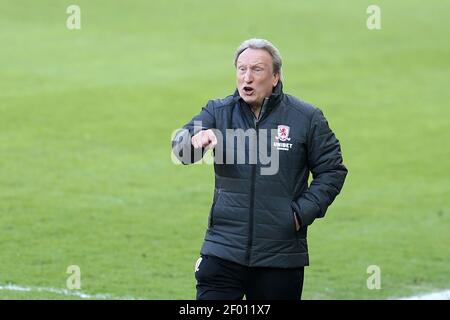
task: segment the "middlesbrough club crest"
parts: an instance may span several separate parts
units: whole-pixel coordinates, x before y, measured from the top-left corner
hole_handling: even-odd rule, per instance
[[[284,150],[289,151],[292,147],[292,143],[288,143],[291,139],[289,136],[290,131],[290,127],[285,125],[278,125],[277,136],[276,135],[274,139],[279,140],[274,142],[273,146],[277,148],[277,150]]]
[[[289,137],[290,127],[285,125],[278,125],[278,136],[275,138],[282,142],[288,141],[292,140]]]

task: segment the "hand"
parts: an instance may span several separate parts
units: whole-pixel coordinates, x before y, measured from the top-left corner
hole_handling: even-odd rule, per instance
[[[213,149],[217,144],[217,139],[214,133],[211,129],[207,129],[209,130],[203,130],[198,133],[192,137],[191,141],[194,148],[197,149],[202,148],[206,148],[206,150]]]
[[[293,215],[294,213],[294,219],[295,223],[296,231],[299,231],[300,227],[300,223],[299,222],[296,214],[295,213],[294,211]]]

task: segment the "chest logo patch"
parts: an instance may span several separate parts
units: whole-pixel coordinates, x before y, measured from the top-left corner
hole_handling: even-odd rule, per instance
[[[275,147],[279,150],[290,150],[292,146],[292,143],[288,143],[291,139],[289,136],[290,131],[290,127],[285,125],[278,125],[277,136],[276,135],[274,139],[279,140],[274,142],[274,147]]]

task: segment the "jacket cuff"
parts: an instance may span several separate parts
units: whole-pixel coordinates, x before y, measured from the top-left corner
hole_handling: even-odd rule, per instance
[[[299,213],[299,209],[297,204],[296,204],[294,200],[291,205],[291,207],[300,225],[300,228],[304,226],[303,220],[302,219]]]
[[[312,224],[318,215],[319,211],[320,213],[320,208],[314,203],[308,200],[300,198],[298,201],[292,201],[291,206],[299,218],[300,221],[302,226],[308,226]]]

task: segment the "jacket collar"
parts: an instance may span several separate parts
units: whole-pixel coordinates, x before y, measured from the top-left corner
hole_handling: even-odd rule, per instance
[[[269,101],[267,103],[265,107],[265,112],[266,114],[270,112],[273,108],[277,106],[282,99],[283,95],[284,95],[283,90],[283,85],[281,79],[276,86],[274,88],[272,93],[269,97]],[[240,95],[239,94],[238,89],[236,89],[233,95],[235,99],[235,101],[240,101],[242,106],[243,105],[247,105]]]

